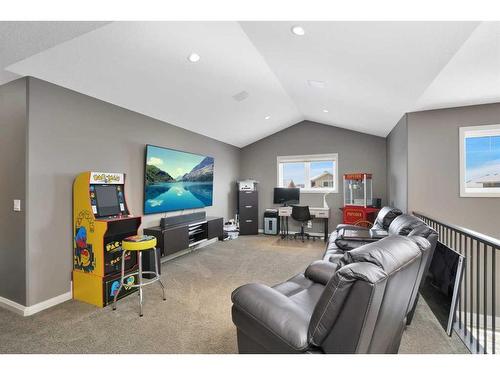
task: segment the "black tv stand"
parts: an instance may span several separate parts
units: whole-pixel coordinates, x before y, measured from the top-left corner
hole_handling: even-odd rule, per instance
[[[147,228],[143,231],[145,235],[151,235],[157,237],[157,244],[161,257],[166,257],[181,251],[189,249],[201,244],[206,241],[214,238],[223,239],[223,217],[210,217],[201,216],[199,212],[195,214],[182,215],[166,218],[164,218],[169,220],[162,220],[163,225]]]

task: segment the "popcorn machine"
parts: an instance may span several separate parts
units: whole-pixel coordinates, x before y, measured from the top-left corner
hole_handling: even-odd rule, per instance
[[[344,195],[343,222],[345,224],[352,224],[366,226],[371,226],[374,221],[379,209],[372,207],[373,203],[372,182],[372,174],[364,173],[351,173],[344,175],[343,180]]]

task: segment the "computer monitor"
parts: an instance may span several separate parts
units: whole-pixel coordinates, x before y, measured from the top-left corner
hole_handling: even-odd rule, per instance
[[[274,203],[277,204],[298,204],[300,200],[300,188],[283,188],[278,187],[274,188]]]
[[[118,195],[117,185],[95,185],[95,192],[97,204],[97,215],[101,217],[106,216],[110,216],[117,215],[121,213]]]

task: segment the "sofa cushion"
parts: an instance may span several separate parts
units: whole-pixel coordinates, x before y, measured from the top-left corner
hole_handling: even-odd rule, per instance
[[[282,283],[273,286],[273,289],[282,294],[289,297],[302,291],[310,287],[314,283],[303,274],[299,274]]]
[[[319,260],[312,263],[308,266],[304,274],[306,278],[320,284],[326,285],[338,268],[338,263],[332,258],[333,262],[329,261]],[[343,255],[338,254],[333,256],[339,260]]]
[[[402,214],[402,211],[396,208],[385,206],[380,210],[372,227],[374,229],[384,230],[388,230],[390,225],[395,218]]]
[[[404,214],[395,218],[392,222],[388,229],[388,235],[399,235],[408,236],[411,232],[419,227],[428,227],[423,221],[416,217],[411,215]]]
[[[311,343],[317,346],[322,346],[333,329],[335,323],[343,312],[344,306],[356,283],[361,282],[356,289],[354,294],[358,295],[359,303],[354,296],[349,297],[349,308],[355,310],[358,303],[366,307],[367,299],[372,299],[374,295],[381,296],[385,287],[385,280],[390,277],[408,264],[414,264],[410,272],[412,276],[405,285],[410,292],[405,301],[399,300],[405,313],[410,299],[410,295],[415,286],[417,271],[420,265],[421,253],[420,246],[430,246],[428,242],[422,238],[414,239],[401,236],[394,236],[385,238],[373,243],[368,244],[347,252],[337,263],[338,270],[327,284],[311,318],[308,335]],[[353,330],[360,330],[365,324],[363,316],[358,316],[357,319],[350,320],[345,317],[353,312],[345,312],[341,320],[350,327],[338,327],[336,331],[344,333]],[[339,344],[338,340],[329,337],[327,345],[337,349]],[[371,311],[371,316],[376,315],[378,311]],[[377,303],[382,304],[380,297]],[[354,342],[350,345],[359,345]]]
[[[317,304],[312,315],[309,327],[308,336],[311,343],[317,346],[321,346],[342,312],[343,307],[354,285],[358,280],[363,279],[370,284],[374,284],[378,281],[384,280],[387,275],[381,268],[374,264],[370,263],[355,263],[346,265],[339,269],[326,285],[322,295]],[[358,323],[353,321],[353,324]]]
[[[282,353],[298,353],[306,351],[308,347],[307,333],[310,316],[310,312],[294,301],[270,287],[260,284],[246,284],[236,289],[232,294],[231,298],[233,303],[232,312],[232,318],[235,325],[248,336],[271,352]]]

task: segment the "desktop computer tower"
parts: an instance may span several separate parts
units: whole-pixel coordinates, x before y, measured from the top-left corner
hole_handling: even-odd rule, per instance
[[[270,209],[265,211],[264,216],[264,234],[273,235],[278,235],[280,230],[280,222],[278,212],[278,210],[274,209]]]

